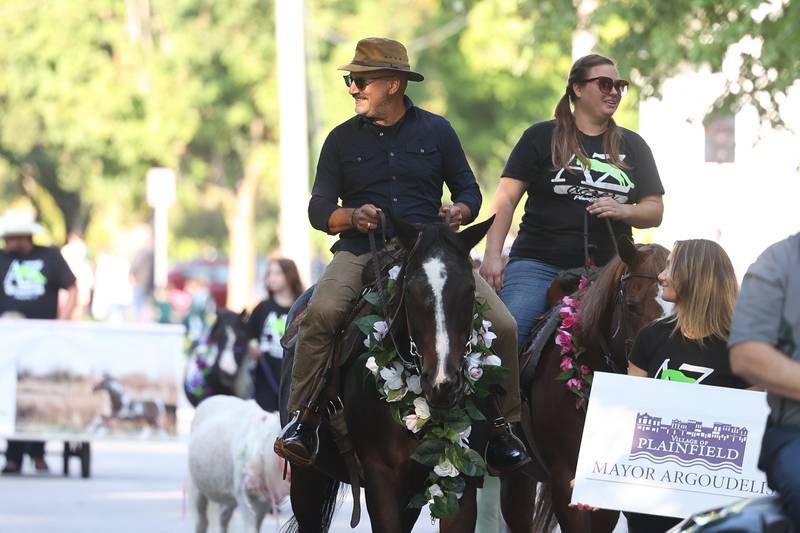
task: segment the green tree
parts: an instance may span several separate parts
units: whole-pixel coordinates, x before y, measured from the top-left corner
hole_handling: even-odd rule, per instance
[[[607,0],[595,14],[594,20],[601,38],[601,45],[624,65],[632,69],[633,79],[642,89],[642,96],[658,95],[664,81],[687,67],[707,66],[714,72],[731,71],[724,89],[716,103],[716,107],[736,111],[746,104],[754,105],[763,120],[775,124],[781,124],[780,106],[789,89],[800,77],[800,43],[795,34],[800,22],[800,2],[787,0],[772,2],[757,0],[678,0],[666,2],[654,2],[646,0]]]

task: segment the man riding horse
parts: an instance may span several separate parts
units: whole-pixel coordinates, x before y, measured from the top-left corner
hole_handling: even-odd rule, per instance
[[[332,249],[334,257],[319,280],[306,312],[296,345],[289,409],[295,415],[275,443],[275,453],[288,460],[300,464],[311,464],[318,448],[319,407],[315,398],[336,334],[343,329],[346,317],[363,291],[362,272],[371,256],[367,233],[378,228],[386,239],[395,237],[392,226],[379,227],[383,212],[413,223],[448,221],[453,229],[474,219],[481,205],[481,193],[455,131],[445,119],[415,106],[405,93],[408,81],[423,81],[422,75],[410,69],[406,49],[400,42],[383,38],[367,38],[358,42],[353,62],[338,68],[349,73],[343,77],[355,102],[356,115],[337,127],[328,135],[321,152],[309,207],[309,218],[314,228],[341,236]],[[512,432],[510,425],[519,422],[520,416],[516,323],[495,293],[475,271],[476,298],[492,306],[488,316],[498,337],[493,347],[509,371],[502,386],[504,394],[499,395],[499,412],[491,414],[492,430],[485,453],[488,470],[496,474],[508,473],[527,464],[530,460],[523,444]],[[441,206],[442,187],[446,183],[451,193],[452,206]]]

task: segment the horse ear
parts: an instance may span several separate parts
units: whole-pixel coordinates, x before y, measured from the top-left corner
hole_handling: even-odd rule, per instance
[[[412,248],[415,244],[420,231],[417,227],[401,219],[397,218],[389,211],[389,215],[396,234],[403,245],[407,250]]]
[[[493,214],[490,218],[482,222],[468,227],[457,234],[464,247],[468,252],[483,239],[491,226],[495,218]]]
[[[631,238],[626,235],[622,234],[617,236],[617,245],[620,257],[624,263],[630,266],[635,263],[637,254],[637,249]]]

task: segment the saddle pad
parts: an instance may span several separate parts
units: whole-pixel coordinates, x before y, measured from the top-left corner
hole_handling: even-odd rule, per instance
[[[560,324],[560,319],[559,312],[562,306],[560,303],[551,308],[550,310],[537,319],[525,344],[525,347],[520,356],[520,382],[524,391],[526,385],[532,381],[541,356],[542,351]]]

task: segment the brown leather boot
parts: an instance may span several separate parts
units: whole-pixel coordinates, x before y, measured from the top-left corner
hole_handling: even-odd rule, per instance
[[[314,460],[319,449],[319,438],[318,434],[320,419],[315,406],[308,406],[301,415],[299,410],[281,432],[274,444],[274,451],[277,455],[294,464],[303,465],[310,465]]]

